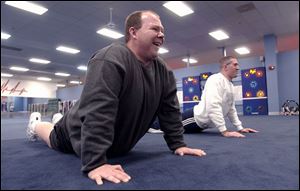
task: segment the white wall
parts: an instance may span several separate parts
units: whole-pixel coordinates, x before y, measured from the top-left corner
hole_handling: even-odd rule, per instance
[[[57,88],[55,83],[44,82],[40,82],[25,80],[20,80],[8,78],[2,78],[1,76],[1,96],[5,96],[24,97],[30,97],[35,98],[33,97],[44,98],[56,98],[56,92]]]

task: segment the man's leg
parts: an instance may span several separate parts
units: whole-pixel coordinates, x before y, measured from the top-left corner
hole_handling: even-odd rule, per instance
[[[54,125],[52,123],[48,122],[40,122],[36,124],[35,128],[35,132],[39,138],[40,138],[45,142],[46,142],[50,149],[51,147],[52,149],[50,142],[50,134],[54,127]]]
[[[48,122],[42,122],[41,119],[41,114],[37,112],[33,112],[30,116],[30,119],[27,130],[27,134],[30,140],[33,141],[37,140],[38,137],[42,139],[45,143],[46,142],[49,147],[52,148],[50,142],[50,135],[53,129],[54,129],[54,125],[62,118],[62,114],[58,113],[54,115],[52,119],[52,123]]]
[[[195,121],[193,111],[193,109],[189,109],[185,111],[182,114],[182,122],[184,127],[185,133],[198,133],[202,131],[203,129],[199,127]]]

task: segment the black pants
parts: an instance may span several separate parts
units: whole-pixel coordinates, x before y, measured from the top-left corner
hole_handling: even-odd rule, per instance
[[[194,119],[193,110],[194,109],[188,109],[182,113],[182,121],[184,129],[185,130],[184,133],[199,133],[204,130],[203,129],[199,127],[196,123]],[[152,128],[156,129],[160,129],[160,125],[158,119],[156,119],[152,125]]]

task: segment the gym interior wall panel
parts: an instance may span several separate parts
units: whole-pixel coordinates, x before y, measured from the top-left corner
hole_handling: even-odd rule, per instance
[[[299,49],[291,51],[278,53],[278,66],[278,78],[279,100],[279,104],[281,105],[287,100],[295,100],[298,104],[299,102]]]
[[[268,115],[268,99],[254,99],[252,100],[243,100],[243,115]]]
[[[186,77],[182,78],[183,100],[183,111],[193,108],[194,106],[198,104],[202,93],[201,88],[200,80],[200,76],[188,76],[190,77]]]
[[[242,81],[242,87],[243,107],[243,111],[244,115],[268,115],[268,97],[266,75],[266,71],[265,67],[255,67],[257,68],[252,68],[243,70],[241,71]]]

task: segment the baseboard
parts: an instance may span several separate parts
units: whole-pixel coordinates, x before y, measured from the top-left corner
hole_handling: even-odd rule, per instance
[[[280,112],[269,112],[268,115],[280,115]]]
[[[271,116],[272,115],[280,115],[280,112],[270,112],[267,114]],[[237,114],[243,116],[243,112],[237,112]]]

